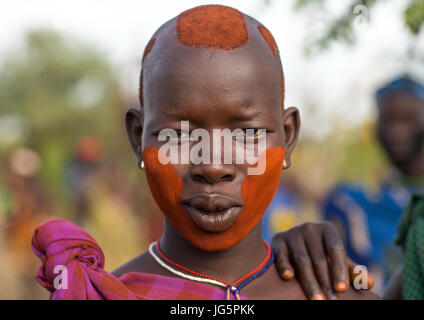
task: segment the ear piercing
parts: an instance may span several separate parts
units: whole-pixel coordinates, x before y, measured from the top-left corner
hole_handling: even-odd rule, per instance
[[[144,161],[140,159],[138,162],[138,167],[142,170],[144,170],[145,166],[144,165]],[[288,167],[287,162],[284,158],[283,165],[283,169],[287,169]]]
[[[144,168],[144,161],[140,159],[138,162],[138,167],[142,170],[144,170],[145,166]]]

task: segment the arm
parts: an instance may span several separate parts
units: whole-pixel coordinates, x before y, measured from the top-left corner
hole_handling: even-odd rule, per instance
[[[354,276],[353,270],[355,265],[347,256],[342,240],[335,226],[329,222],[322,222],[318,223],[305,223],[289,230],[275,235],[272,241],[272,245],[276,258],[276,265],[280,275],[283,280],[291,280],[296,274],[299,282],[309,299],[337,299],[339,293],[343,293],[349,290],[350,281]],[[368,274],[368,288],[372,288],[374,283],[372,276]]]

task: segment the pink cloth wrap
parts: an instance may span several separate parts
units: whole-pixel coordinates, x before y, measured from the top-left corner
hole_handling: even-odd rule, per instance
[[[51,299],[82,300],[116,300],[165,299],[176,300],[180,299],[191,300],[203,299],[222,300],[226,298],[225,291],[205,284],[178,278],[154,274],[133,272],[125,274],[118,278],[104,270],[105,258],[101,249],[97,243],[86,231],[66,220],[55,219],[46,221],[35,230],[32,239],[32,249],[41,260],[42,264],[37,273],[36,279],[40,284],[51,292]],[[55,279],[62,275],[62,285],[67,281],[67,288],[56,289],[54,285]],[[62,267],[55,270],[56,266],[65,266],[66,270]],[[67,279],[63,274],[67,272]]]

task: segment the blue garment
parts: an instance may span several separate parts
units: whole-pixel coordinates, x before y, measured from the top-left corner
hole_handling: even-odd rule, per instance
[[[401,250],[394,245],[398,222],[412,193],[424,188],[413,186],[406,186],[392,181],[381,184],[377,192],[368,191],[360,185],[345,183],[337,185],[330,193],[324,203],[323,209],[324,219],[334,222],[342,231],[348,256],[355,262],[375,269],[379,268],[383,275],[383,283],[387,283],[389,276],[401,262]]]
[[[290,229],[295,226],[298,222],[299,200],[297,196],[294,192],[283,187],[280,185],[275,194],[262,219],[262,232],[264,239],[270,243],[274,234]]]

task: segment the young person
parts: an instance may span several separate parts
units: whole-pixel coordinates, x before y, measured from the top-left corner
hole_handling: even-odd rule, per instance
[[[403,265],[399,267],[392,277],[384,293],[384,299],[393,300],[401,299],[412,300],[423,300],[424,298],[424,232],[424,194],[414,194],[411,198],[405,211],[402,215],[398,225],[398,231],[396,239],[396,244],[401,246],[404,257]]]
[[[87,234],[76,226],[62,220],[49,221],[35,231],[32,245],[44,263],[38,274],[38,280],[53,292],[53,298],[158,299],[306,299],[305,294],[296,278],[281,282],[269,244],[262,239],[260,220],[275,192],[282,171],[290,166],[290,156],[295,146],[300,128],[299,111],[295,108],[284,108],[284,77],[277,46],[270,32],[256,20],[232,8],[216,5],[209,5],[189,9],[160,27],[148,44],[143,56],[140,84],[140,108],[129,108],[124,117],[131,146],[144,170],[153,196],[165,216],[165,230],[159,241],[152,244],[148,250],[109,274],[103,269],[104,258],[96,242]],[[259,154],[257,165],[265,165],[262,174],[248,175],[249,169],[256,167],[245,161],[220,164],[214,162],[162,163],[166,156],[161,147],[170,142],[190,150],[195,147],[191,134],[198,128],[210,134],[216,128],[238,130],[242,138],[255,146],[266,139],[266,150]],[[59,263],[68,267],[68,289],[55,289],[54,284],[54,269]],[[349,299],[376,298],[371,292],[346,289],[339,297]],[[174,140],[163,141],[159,138],[162,131],[170,129],[178,133]],[[291,246],[306,247],[301,236]],[[182,121],[189,121],[189,131],[182,130]],[[240,140],[234,139],[230,143],[233,148]],[[217,158],[224,158],[225,146]],[[298,262],[308,263],[304,256]],[[203,148],[197,155],[204,157]],[[210,148],[215,152],[216,144]]]
[[[406,207],[411,195],[424,192],[424,152],[422,147],[424,142],[424,87],[421,83],[409,76],[401,76],[392,80],[377,90],[376,99],[378,109],[377,132],[378,139],[391,165],[391,172],[384,180],[379,182],[379,189],[375,192],[351,183],[344,183],[337,186],[331,191],[324,205],[324,217],[339,226],[344,237],[348,255],[357,262],[370,268],[377,277],[381,274],[380,285],[387,282],[389,278],[400,265],[402,261],[401,251],[394,246],[397,226],[400,218]]]

